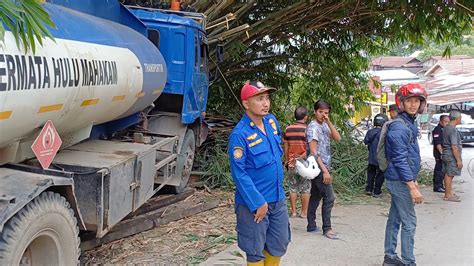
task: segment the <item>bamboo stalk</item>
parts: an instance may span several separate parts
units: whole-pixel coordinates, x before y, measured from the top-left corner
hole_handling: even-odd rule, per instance
[[[211,44],[216,42],[221,41],[229,37],[230,36],[241,33],[241,31],[247,30],[249,27],[248,23],[243,25],[239,26],[225,32],[219,35],[215,36],[211,39],[209,39],[208,43]]]
[[[229,13],[224,16],[218,19],[212,21],[212,23],[208,23],[206,30],[208,30],[212,28],[222,24],[223,23],[227,23],[227,25],[229,21],[237,19],[233,13]]]

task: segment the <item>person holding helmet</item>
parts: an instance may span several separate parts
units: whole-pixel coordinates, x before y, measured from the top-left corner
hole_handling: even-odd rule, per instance
[[[279,265],[280,259],[286,252],[290,239],[290,232],[288,212],[283,185],[283,167],[281,159],[283,153],[280,127],[276,118],[269,113],[270,105],[270,92],[276,90],[265,86],[260,82],[252,81],[245,84],[241,90],[241,100],[246,112],[230,134],[228,149],[229,153],[231,173],[236,187],[235,194],[235,210],[237,222],[236,226],[238,245],[246,254],[247,265]]]
[[[401,87],[395,95],[395,99],[399,113],[396,119],[388,126],[385,138],[385,154],[388,164],[388,166],[385,172],[386,185],[391,195],[391,205],[386,226],[384,247],[385,251],[384,261],[383,265],[416,265],[414,253],[414,239],[417,220],[414,205],[422,203],[423,198],[418,186],[417,179],[420,169],[421,159],[417,136],[418,130],[415,120],[417,114],[423,113],[427,102],[427,94],[424,88],[417,84],[408,84]],[[398,234],[401,230],[401,260],[397,255],[396,250]]]
[[[383,171],[379,168],[379,164],[377,158],[377,149],[380,138],[380,134],[382,129],[382,126],[388,121],[388,117],[384,114],[378,114],[374,117],[373,122],[374,128],[368,130],[364,139],[364,144],[367,145],[369,152],[369,161],[367,169],[367,183],[365,191],[367,195],[372,195],[377,198],[381,197],[382,191],[381,189],[384,181],[384,175]]]
[[[334,190],[332,184],[331,162],[332,158],[331,149],[331,140],[337,141],[341,141],[341,136],[331,121],[329,117],[331,110],[331,105],[327,102],[323,100],[318,100],[314,105],[314,118],[307,127],[306,136],[309,149],[309,154],[316,157],[316,160],[321,171],[317,177],[311,180],[311,191],[307,219],[307,232],[319,232],[316,222],[316,211],[322,199],[322,205],[321,209],[322,217],[322,227],[323,235],[330,239],[337,239],[337,233],[332,229],[331,218],[331,214],[335,199]]]

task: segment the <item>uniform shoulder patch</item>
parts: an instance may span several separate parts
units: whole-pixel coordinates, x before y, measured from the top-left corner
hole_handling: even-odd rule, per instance
[[[234,147],[233,155],[234,159],[240,159],[243,155],[243,148],[241,147]]]
[[[269,119],[269,122],[274,131],[277,131],[277,127],[275,121],[273,119]]]

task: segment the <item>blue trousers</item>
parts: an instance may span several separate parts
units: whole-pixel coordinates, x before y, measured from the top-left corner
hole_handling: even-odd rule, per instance
[[[405,263],[415,263],[414,248],[414,241],[417,219],[414,206],[408,186],[405,182],[386,180],[386,185],[391,195],[391,205],[386,226],[384,247],[386,255],[392,258],[396,256],[396,250],[398,233],[401,227],[401,252],[402,258]]]
[[[286,253],[287,247],[291,239],[291,235],[289,223],[288,212],[285,200],[268,204],[269,206],[267,214],[263,220],[259,223],[254,222],[254,213],[249,210],[247,206],[240,204],[236,204],[235,211],[237,219],[237,225],[236,227],[238,243],[239,248],[243,250],[246,254],[248,262],[256,262],[265,259],[265,255],[263,253],[264,249],[267,250],[270,255],[281,257]]]

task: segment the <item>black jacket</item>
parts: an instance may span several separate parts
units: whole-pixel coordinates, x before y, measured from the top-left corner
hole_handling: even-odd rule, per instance
[[[437,149],[436,150],[436,145],[441,144],[439,145],[443,145],[443,136],[442,131],[443,133],[443,127],[440,127],[442,126],[438,124],[433,130],[432,132],[433,146],[433,155],[435,158],[436,159],[441,159],[441,155]]]

